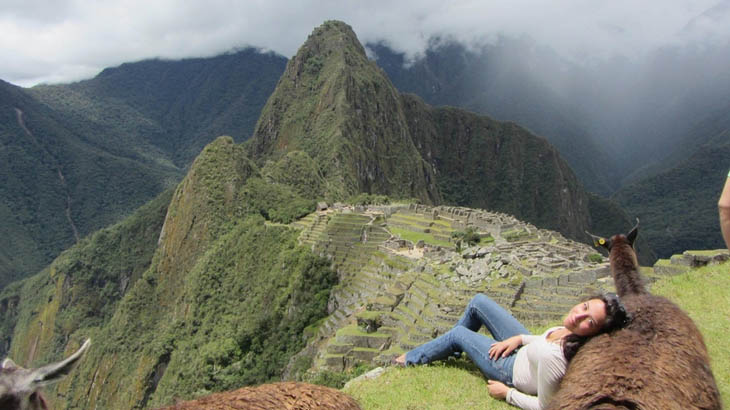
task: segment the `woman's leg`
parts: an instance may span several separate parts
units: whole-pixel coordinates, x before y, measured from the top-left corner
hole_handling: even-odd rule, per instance
[[[508,312],[487,296],[482,294],[477,294],[469,303],[466,308],[464,314],[457,324],[475,332],[477,332],[484,324],[497,341],[501,341],[513,336],[521,334],[530,334],[528,330]]]
[[[498,380],[511,385],[512,381],[512,372],[515,356],[514,354],[507,357],[495,360],[489,359],[489,348],[495,341],[488,337],[471,330],[463,326],[458,325],[446,333],[406,353],[406,364],[426,364],[437,360],[444,359],[455,352],[466,352],[485,376],[490,379]]]

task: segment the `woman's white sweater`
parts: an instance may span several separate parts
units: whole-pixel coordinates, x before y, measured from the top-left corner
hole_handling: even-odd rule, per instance
[[[509,403],[526,410],[541,410],[546,408],[552,397],[557,390],[567,367],[567,362],[563,354],[561,346],[558,342],[548,342],[547,337],[550,333],[563,327],[555,327],[538,336],[528,335],[522,335],[522,344],[525,346],[517,351],[513,369],[513,384],[516,389],[510,389],[505,400]]]

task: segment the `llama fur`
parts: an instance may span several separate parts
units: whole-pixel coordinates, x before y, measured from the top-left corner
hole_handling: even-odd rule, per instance
[[[600,241],[608,248],[611,271],[618,294],[631,319],[627,326],[614,332],[593,337],[579,351],[570,363],[559,390],[551,402],[549,409],[722,409],[721,398],[710,365],[710,361],[702,335],[687,314],[666,298],[650,294],[641,279],[633,243],[636,237],[637,227],[627,236],[621,234],[615,235],[608,241]]]
[[[332,388],[300,382],[279,382],[281,383],[266,384],[255,387],[247,387],[232,391],[217,393],[194,400],[179,403],[159,410],[201,410],[205,409],[214,410],[245,409],[258,410],[271,409],[294,410],[309,410],[313,409],[332,410],[360,410],[359,406],[355,400],[344,393]]]

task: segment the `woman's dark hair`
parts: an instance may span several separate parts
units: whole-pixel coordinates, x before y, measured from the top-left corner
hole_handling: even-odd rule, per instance
[[[598,334],[610,332],[623,327],[629,322],[630,318],[623,305],[615,293],[604,293],[606,294],[595,295],[584,300],[585,301],[595,299],[603,301],[605,305],[606,313],[606,319]],[[578,351],[592,336],[582,336],[573,333],[564,337],[562,343],[562,348],[564,356],[569,363]]]

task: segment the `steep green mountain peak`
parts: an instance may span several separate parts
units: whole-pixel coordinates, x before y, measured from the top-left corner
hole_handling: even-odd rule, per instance
[[[218,138],[204,148],[202,152],[194,162],[188,174],[177,188],[172,201],[160,235],[158,272],[164,277],[168,277],[174,281],[176,277],[183,277],[192,267],[199,256],[206,251],[209,243],[220,235],[226,223],[235,213],[235,195],[249,176],[258,174],[256,168],[246,157],[240,145],[236,145],[231,137],[224,136]]]
[[[411,138],[399,93],[375,63],[367,59],[364,49],[349,26],[341,22],[329,21],[316,29],[290,61],[275,90],[263,110],[249,148],[254,159],[260,164],[269,159],[276,160],[288,152],[299,150],[305,152],[318,163],[326,185],[325,196],[331,199],[339,199],[362,192],[417,198],[426,202],[440,202],[440,196],[435,185],[431,167],[422,160]]]

